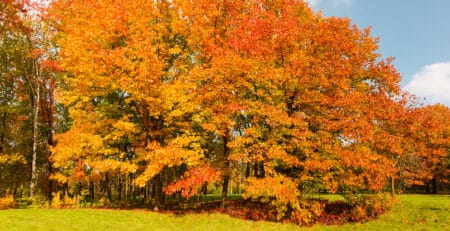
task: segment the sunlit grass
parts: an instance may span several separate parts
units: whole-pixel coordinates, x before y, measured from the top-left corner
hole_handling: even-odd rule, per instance
[[[181,215],[165,214],[153,212],[137,211],[111,210],[79,209],[68,210],[44,209],[22,209],[18,210],[6,210],[0,211],[0,230],[181,230],[185,231],[194,230],[277,230],[295,230],[299,228],[292,224],[282,224],[263,222],[254,222],[231,218],[227,215],[221,214],[197,214]]]
[[[296,226],[292,224],[284,224],[268,222],[254,222],[231,218],[227,215],[214,213],[178,215],[144,211],[128,210],[75,209],[28,209],[0,210],[0,230],[181,230],[185,231],[196,230],[292,230],[418,230],[450,230],[450,196],[403,195],[398,198],[402,201],[394,207],[391,211],[375,220],[364,223],[349,224],[341,226],[330,226],[316,225],[309,228]],[[332,195],[328,195],[332,199],[339,199]]]
[[[313,194],[308,196],[311,198],[320,199],[324,200],[333,201],[339,201],[339,200],[343,201],[344,199],[344,197],[342,195],[338,194]]]
[[[401,201],[393,207],[390,211],[376,219],[365,223],[348,224],[341,226],[325,226],[319,225],[314,227],[313,230],[450,230],[450,196],[415,195],[402,195],[397,198]]]

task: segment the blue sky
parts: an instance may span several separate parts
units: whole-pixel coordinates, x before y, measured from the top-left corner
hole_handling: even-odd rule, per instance
[[[380,53],[385,57],[395,57],[394,65],[401,74],[403,79],[401,83],[402,88],[420,97],[425,97],[425,104],[440,103],[450,106],[450,0],[307,0],[315,11],[321,10],[324,16],[342,16],[351,18],[353,23],[362,28],[372,26],[372,35],[380,38]]]

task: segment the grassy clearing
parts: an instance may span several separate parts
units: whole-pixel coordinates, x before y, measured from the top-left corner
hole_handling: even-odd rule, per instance
[[[374,220],[364,223],[348,224],[341,226],[324,226],[320,225],[314,226],[312,230],[450,230],[450,196],[411,195],[403,195],[399,197],[400,202],[385,214]]]
[[[290,224],[282,224],[267,222],[255,222],[236,219],[222,214],[200,214],[178,215],[141,211],[111,210],[81,209],[30,209],[0,210],[0,230],[181,230],[185,231],[192,230],[292,230],[417,230],[450,230],[450,196],[402,195],[399,200],[403,201],[390,211],[376,220],[360,224],[351,224],[340,226],[329,226],[317,225],[310,228],[303,228]]]
[[[181,230],[185,231],[194,230],[266,230],[294,230],[298,227],[292,224],[281,224],[262,222],[255,222],[247,221],[231,218],[227,215],[219,214],[194,214],[179,216],[175,215],[141,211],[107,210],[83,209],[66,210],[38,209],[20,209],[16,210],[6,210],[0,211],[0,230]]]

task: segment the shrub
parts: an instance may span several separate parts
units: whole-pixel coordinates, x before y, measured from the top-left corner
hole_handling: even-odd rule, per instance
[[[318,221],[323,224],[328,225],[339,225],[347,223],[350,219],[350,212],[352,208],[349,204],[343,201],[335,201],[333,202],[327,202],[325,205],[321,215],[319,216]]]
[[[0,209],[4,209],[15,208],[17,207],[17,204],[14,199],[13,195],[8,195],[0,199]]]
[[[277,220],[280,220],[288,215],[289,210],[296,210],[300,208],[300,207],[297,195],[299,194],[296,183],[289,178],[288,178],[281,175],[279,176],[260,178],[248,178],[244,186],[245,192],[242,196],[246,199],[251,199],[257,201],[261,203],[266,203],[272,205],[276,210]]]
[[[381,193],[375,194],[365,194],[361,195],[351,194],[345,196],[348,201],[349,205],[353,207],[351,214],[351,221],[359,221],[364,220],[368,218],[375,218],[382,214],[392,206],[396,202],[389,195]],[[362,215],[364,211],[365,215]]]
[[[52,194],[52,198],[50,206],[53,208],[62,208],[63,204],[63,201],[61,199],[60,194],[59,192],[55,192],[53,193]]]
[[[62,197],[60,192],[55,192],[57,193],[52,193],[53,197],[51,203],[51,207],[54,208],[62,208],[67,207],[65,208],[75,207],[77,206],[77,202],[76,198],[73,198],[66,194]]]
[[[249,178],[244,186],[245,192],[243,196],[245,198],[251,199],[260,203],[270,205],[272,214],[276,214],[276,220],[289,220],[292,222],[303,225],[307,225],[316,222],[323,212],[324,206],[324,201],[303,198],[299,197],[298,184],[291,179],[282,175],[277,175],[272,177],[258,178]]]
[[[359,205],[356,205],[352,210],[351,208],[350,217],[350,221],[363,221],[367,220],[368,216],[366,209]]]

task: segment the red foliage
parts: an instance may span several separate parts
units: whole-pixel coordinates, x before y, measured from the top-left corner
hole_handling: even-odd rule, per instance
[[[237,218],[256,221],[260,220],[269,221],[277,221],[277,217],[274,211],[275,211],[274,207],[267,204],[262,203],[258,203],[250,200],[234,200],[236,201],[231,201],[226,204],[226,208],[222,208],[218,209],[219,212],[224,213]]]
[[[173,194],[177,192],[181,192],[182,197],[187,198],[194,196],[198,193],[200,187],[204,185],[205,183],[212,182],[216,181],[220,179],[220,172],[218,172],[212,168],[208,166],[200,166],[187,171],[186,171],[181,179],[167,186],[164,190],[165,193],[169,195]]]
[[[59,64],[59,63],[53,60],[46,59],[46,60],[41,61],[41,66],[46,70],[59,72],[63,71],[63,69]]]

